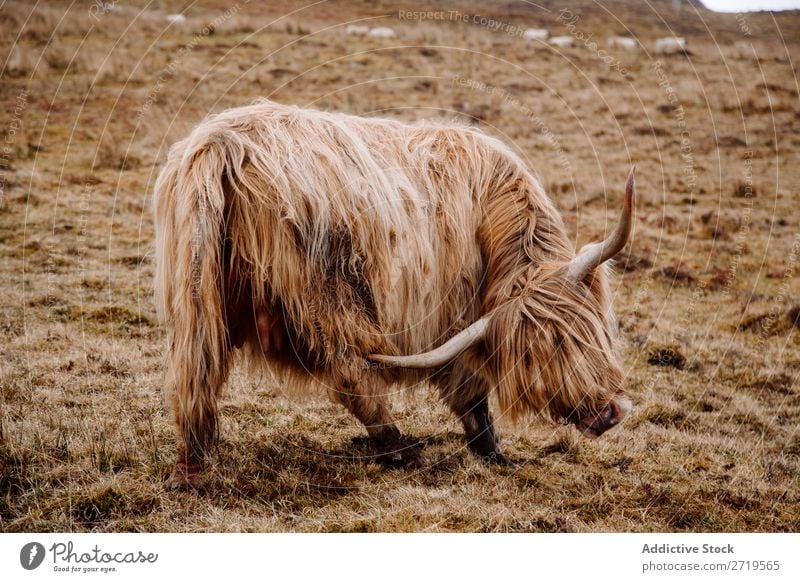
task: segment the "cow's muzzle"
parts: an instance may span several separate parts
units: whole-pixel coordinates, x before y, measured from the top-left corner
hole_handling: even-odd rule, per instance
[[[575,423],[577,428],[585,436],[589,438],[596,438],[600,436],[608,430],[619,424],[632,409],[632,402],[626,396],[617,396],[597,414],[581,420]]]

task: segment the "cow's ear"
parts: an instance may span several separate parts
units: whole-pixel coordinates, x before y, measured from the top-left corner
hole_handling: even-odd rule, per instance
[[[626,182],[624,206],[619,223],[613,233],[603,241],[586,245],[570,263],[568,267],[569,277],[575,281],[582,281],[599,266],[612,258],[623,248],[629,239],[633,223],[633,212],[635,196],[635,165],[630,171]]]

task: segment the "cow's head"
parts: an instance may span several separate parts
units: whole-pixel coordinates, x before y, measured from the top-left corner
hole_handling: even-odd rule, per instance
[[[622,390],[623,373],[617,360],[613,337],[615,324],[610,305],[605,263],[625,246],[633,225],[634,173],[631,169],[627,182],[624,208],[617,228],[606,240],[587,245],[569,261],[548,263],[533,267],[525,279],[522,291],[434,350],[410,356],[371,355],[370,359],[394,366],[417,368],[434,368],[442,366],[463,354],[462,362],[496,388],[500,406],[514,418],[530,412],[547,414],[557,420],[572,423],[587,437],[594,438],[618,424],[631,409],[631,403]]]

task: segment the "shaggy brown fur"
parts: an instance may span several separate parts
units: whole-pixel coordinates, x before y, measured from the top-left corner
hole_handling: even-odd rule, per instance
[[[566,266],[575,256],[560,217],[534,177],[507,147],[475,130],[431,123],[410,124],[295,108],[265,101],[212,116],[172,149],[155,188],[156,258],[156,297],[160,313],[171,329],[166,379],[181,442],[179,479],[197,471],[216,434],[217,400],[237,348],[252,363],[269,369],[300,390],[321,385],[363,423],[383,454],[392,457],[403,442],[389,412],[386,395],[392,383],[412,384],[430,376],[453,411],[462,419],[474,451],[499,460],[486,397],[495,386],[501,409],[515,417],[531,412],[574,420],[599,413],[621,390],[621,374],[610,337],[610,307],[605,268],[599,268],[582,283],[566,277]],[[492,315],[486,338],[434,374],[371,364],[364,359],[369,354],[410,354],[432,349],[484,315]]]

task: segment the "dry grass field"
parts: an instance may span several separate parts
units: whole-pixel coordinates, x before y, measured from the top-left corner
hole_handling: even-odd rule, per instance
[[[719,15],[687,3],[677,10],[670,1],[452,2],[333,0],[318,2],[115,0],[109,3],[0,1],[0,295],[0,531],[800,531],[800,101],[796,65],[800,52],[800,14]],[[400,428],[426,442],[422,469],[390,470],[371,462],[362,427],[343,409],[320,398],[297,399],[270,378],[235,373],[224,394],[220,443],[206,484],[188,493],[166,489],[175,443],[162,389],[165,331],[157,322],[152,301],[153,235],[150,202],[155,178],[170,144],[210,113],[262,98],[324,109],[407,120],[434,118],[473,124],[513,145],[542,179],[578,245],[601,236],[616,219],[627,169],[636,163],[639,195],[634,240],[617,265],[613,289],[628,391],[637,405],[623,425],[594,442],[581,438],[576,430],[531,417],[516,425],[499,418],[503,449],[516,465],[488,468],[466,451],[459,423],[424,386],[393,401]],[[521,38],[529,26],[575,36],[575,46],[563,48]],[[393,27],[396,39],[345,35],[345,27],[353,23]],[[688,38],[686,54],[655,54],[655,39],[675,35]],[[637,50],[606,48],[609,35],[632,35],[641,43]],[[169,24],[165,15],[183,10],[188,21]]]

